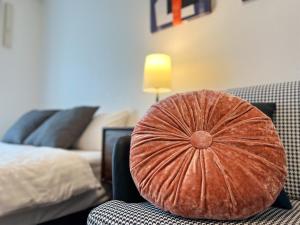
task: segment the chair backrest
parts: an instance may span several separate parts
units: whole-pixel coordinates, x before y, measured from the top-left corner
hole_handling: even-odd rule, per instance
[[[300,81],[295,81],[293,82],[289,82],[263,85],[241,88],[229,89],[228,92],[251,102],[269,102],[276,103],[276,111],[274,115],[274,123],[278,131],[287,153],[288,175],[285,188],[291,198],[300,200]]]

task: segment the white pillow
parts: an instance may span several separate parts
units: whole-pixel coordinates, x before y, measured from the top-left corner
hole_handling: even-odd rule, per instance
[[[104,127],[125,127],[127,124],[130,115],[128,111],[123,111],[119,112],[110,114],[105,114],[103,113],[95,116],[78,140],[75,144],[74,148],[81,150],[101,150],[102,146],[102,131]]]

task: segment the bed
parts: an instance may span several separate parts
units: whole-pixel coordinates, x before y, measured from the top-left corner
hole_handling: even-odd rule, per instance
[[[108,199],[104,189],[100,183],[101,177],[101,155],[99,151],[74,150],[73,151],[56,148],[27,146],[23,145],[9,144],[0,142],[0,224],[11,225],[31,225],[40,224],[47,221],[52,221],[58,218],[85,210],[104,202]]]
[[[0,142],[0,224],[11,225],[66,225],[70,224],[85,225],[88,214],[93,207],[102,203],[110,198],[110,187],[105,190],[106,185],[101,174],[102,162],[102,155],[106,148],[103,143],[101,133],[104,127],[121,127],[126,125],[130,113],[127,109],[113,113],[99,113],[94,115],[99,107],[79,106],[70,109],[54,110],[32,110],[22,115],[6,132]]]

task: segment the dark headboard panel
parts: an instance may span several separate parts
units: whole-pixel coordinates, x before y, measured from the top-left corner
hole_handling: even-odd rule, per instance
[[[120,137],[131,135],[133,128],[117,128],[113,127],[115,128],[105,128],[103,129],[102,146],[102,163],[101,180],[102,184],[106,190],[108,194],[111,194],[112,188],[112,155],[113,149],[117,141]]]

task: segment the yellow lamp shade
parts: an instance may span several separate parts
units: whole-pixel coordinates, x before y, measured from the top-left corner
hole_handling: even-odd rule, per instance
[[[171,77],[172,69],[171,60],[170,56],[163,54],[151,54],[146,57],[145,63],[144,74],[144,92],[159,93],[170,92],[171,90]]]

